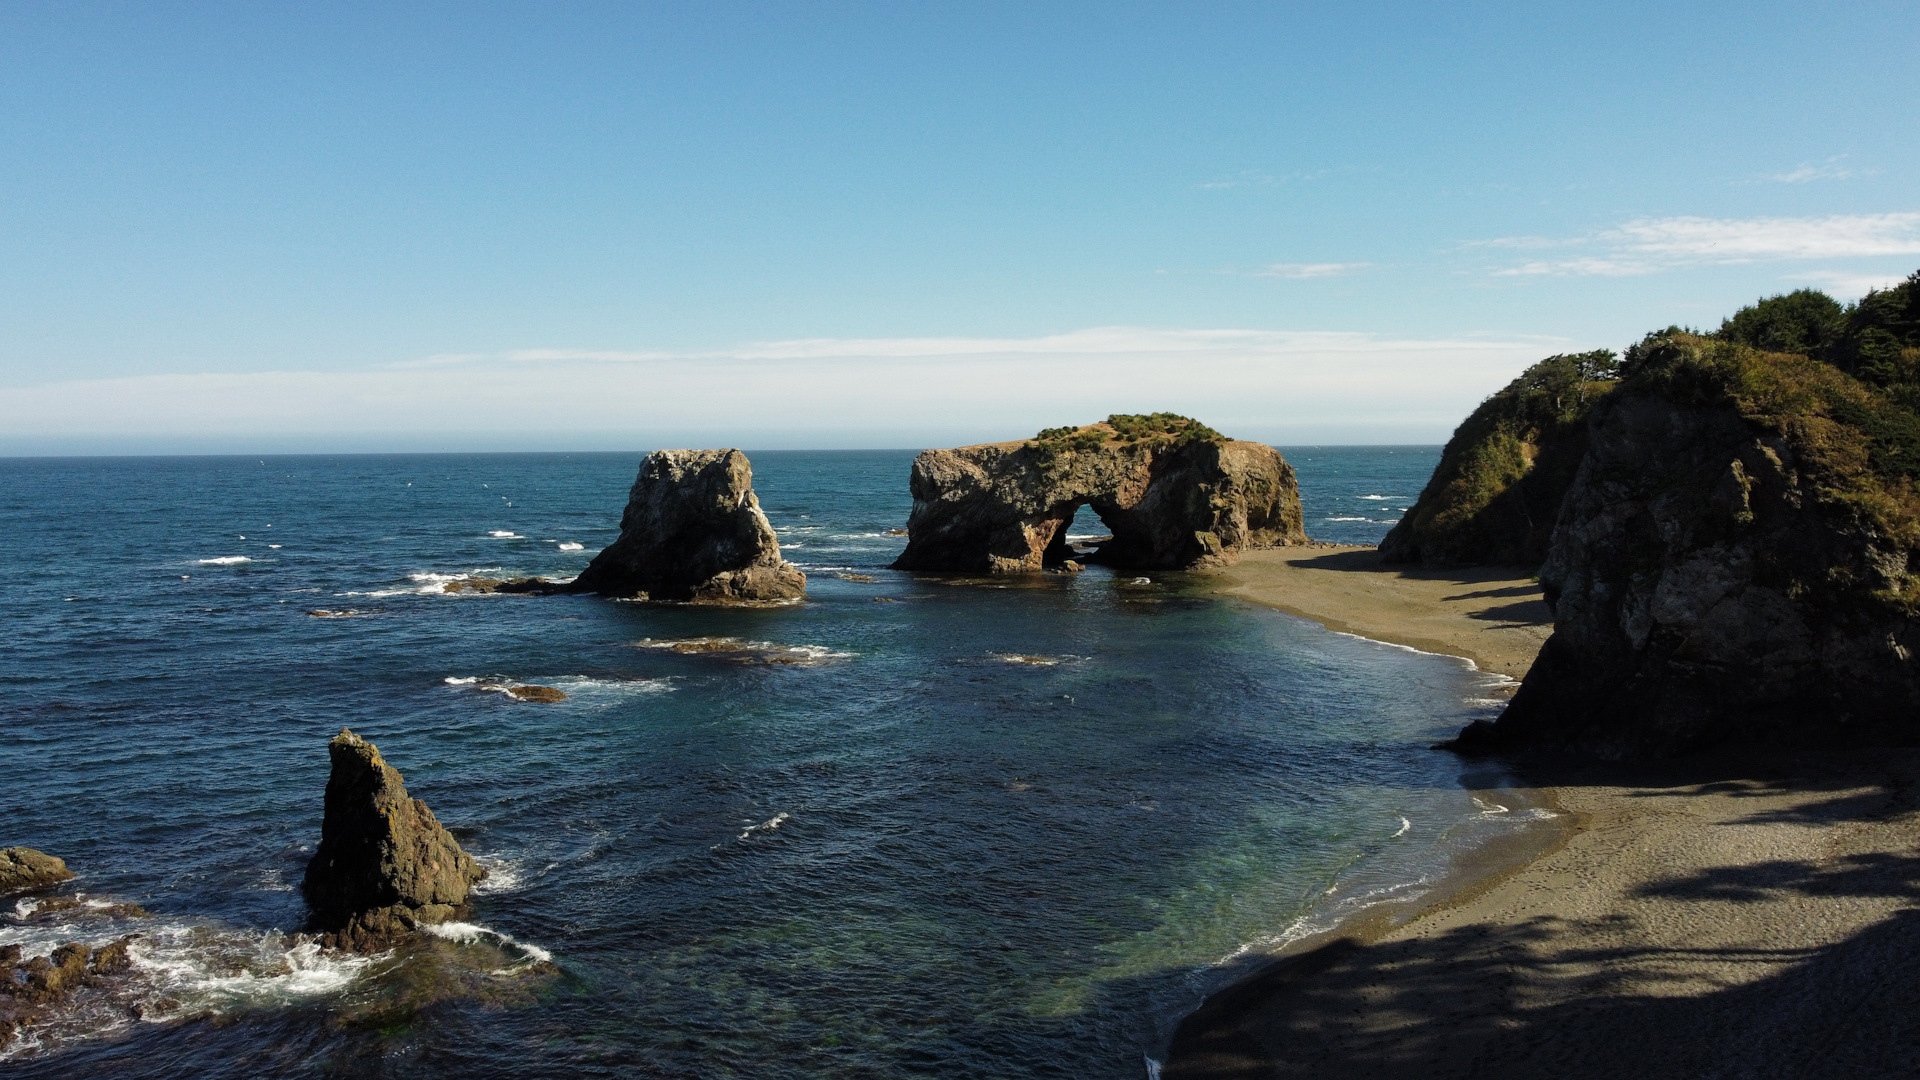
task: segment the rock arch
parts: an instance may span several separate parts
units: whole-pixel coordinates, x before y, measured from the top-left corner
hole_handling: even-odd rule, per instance
[[[908,570],[1007,573],[1032,572],[1063,563],[1072,555],[1064,534],[1080,505],[1091,506],[1114,536],[1091,560],[1131,568],[1175,569],[1232,563],[1244,550],[1306,542],[1294,472],[1277,451],[1263,444],[1227,439],[1198,422],[1168,414],[1117,416],[1083,427],[1050,429],[1030,440],[925,451],[916,457],[910,480],[915,503],[908,523],[909,543],[893,567]]]

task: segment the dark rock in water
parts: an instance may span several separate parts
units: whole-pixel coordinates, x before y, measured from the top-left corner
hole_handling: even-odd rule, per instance
[[[88,964],[90,973],[96,976],[102,976],[122,973],[130,969],[132,965],[130,953],[131,935],[92,950],[92,954]]]
[[[508,579],[497,579],[481,577],[466,577],[448,581],[442,587],[442,591],[449,594],[476,593],[525,594],[543,595],[566,591],[564,584],[540,577],[528,577]]]
[[[1168,414],[1121,416],[1078,428],[1051,429],[1030,440],[921,452],[910,475],[914,506],[908,524],[909,543],[893,567],[908,570],[1019,573],[1064,566],[1075,556],[1064,534],[1079,507],[1090,504],[1113,535],[1088,561],[1128,567],[1188,568],[1230,564],[1245,550],[1306,542],[1294,472],[1277,451],[1259,443],[1228,440],[1197,422]]]
[[[86,982],[87,962],[93,950],[84,944],[69,943],[56,947],[49,956],[35,957],[15,968],[6,981],[6,988],[12,997],[25,1004],[42,1005],[55,1002]]]
[[[777,539],[752,490],[751,464],[739,450],[663,450],[649,454],[642,462],[621,521],[621,535],[597,556],[566,590],[616,597],[699,603],[769,602],[796,599],[804,595],[805,575],[781,558]]]
[[[0,895],[20,891],[47,887],[74,878],[62,859],[26,847],[9,847],[0,850]]]
[[[535,703],[555,703],[565,700],[568,695],[554,687],[535,685],[514,685],[506,688],[504,692],[516,700]]]
[[[1481,404],[1455,431],[1423,493],[1379,544],[1383,562],[1437,565],[1496,565],[1536,567],[1544,560],[1559,508],[1587,448],[1588,418],[1594,406],[1616,386],[1617,362],[1611,351],[1547,357]]]
[[[401,774],[383,761],[376,747],[345,729],[328,744],[332,768],[326,790],[321,842],[306,871],[302,888],[316,929],[326,932],[323,942],[339,947],[377,948],[421,924],[444,922],[461,914],[471,885],[485,877],[487,872],[465,853],[423,802],[407,795]]]
[[[1477,751],[1524,748],[1616,759],[1668,756],[1717,745],[1817,746],[1920,743],[1920,491],[1920,421],[1906,397],[1878,389],[1822,362],[1679,333],[1656,335],[1629,352],[1623,383],[1594,412],[1589,451],[1569,492],[1540,578],[1555,616],[1554,632],[1498,723],[1465,731],[1455,749]]]

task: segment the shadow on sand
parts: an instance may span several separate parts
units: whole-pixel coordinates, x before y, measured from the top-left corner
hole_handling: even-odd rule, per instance
[[[1847,836],[1911,837],[1893,824],[1920,809],[1920,753],[1906,750],[1801,760],[1664,766],[1652,769],[1525,770],[1541,785],[1643,788],[1628,795],[1654,799],[1695,794],[1756,799],[1755,812],[1721,819],[1718,825],[1815,825],[1834,846],[1831,856],[1777,859],[1762,847],[1736,862],[1641,880],[1617,910],[1541,894],[1532,917],[1457,922],[1445,930],[1372,943],[1344,939],[1279,962],[1215,995],[1178,1026],[1169,1053],[1164,1080],[1288,1077],[1910,1077],[1920,1075],[1920,976],[1920,852],[1898,843],[1847,854]],[[1792,912],[1794,945],[1749,934],[1737,948],[1646,928],[1648,916],[1737,920],[1745,904]],[[1789,808],[1761,806],[1759,800],[1789,794],[1796,796]]]

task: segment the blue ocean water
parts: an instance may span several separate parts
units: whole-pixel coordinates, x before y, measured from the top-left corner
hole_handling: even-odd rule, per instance
[[[1178,1019],[1227,975],[1223,963],[1433,881],[1453,853],[1513,824],[1476,801],[1460,762],[1427,746],[1487,710],[1491,680],[1459,662],[1332,633],[1291,616],[1207,595],[1200,580],[1091,571],[1015,587],[888,572],[908,509],[908,452],[754,453],[755,486],[789,556],[810,574],[805,604],[751,611],[661,607],[584,598],[445,594],[461,574],[570,576],[613,537],[637,454],[0,460],[0,525],[15,565],[0,601],[8,633],[0,645],[0,841],[60,853],[79,874],[66,907],[20,903],[0,915],[0,941],[36,950],[136,932],[134,976],[48,1017],[1,1053],[21,1076],[1140,1077]],[[447,942],[371,959],[324,954],[292,937],[305,914],[295,887],[318,834],[328,738],[345,725],[370,739],[493,874]],[[1286,449],[1300,474],[1310,534],[1373,542],[1424,483],[1438,448]],[[487,689],[516,682],[562,688],[565,702],[532,705]]]

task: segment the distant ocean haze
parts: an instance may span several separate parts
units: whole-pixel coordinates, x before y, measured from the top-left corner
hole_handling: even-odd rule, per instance
[[[22,568],[4,599],[0,765],[35,779],[0,798],[7,837],[66,857],[86,897],[141,902],[154,916],[108,927],[93,916],[0,915],[0,940],[42,950],[85,933],[146,933],[120,1013],[75,1015],[6,1052],[21,1076],[313,1076],[395,1069],[417,1076],[573,1076],[618,1059],[666,1076],[710,1076],[716,1062],[753,1060],[757,1076],[1139,1076],[1180,1015],[1246,957],[1375,902],[1428,888],[1453,854],[1514,824],[1471,799],[1458,761],[1426,747],[1486,711],[1492,681],[1459,662],[1334,634],[1297,618],[1208,595],[1184,575],[1110,573],[967,583],[888,572],[908,510],[908,452],[752,453],[758,497],[810,584],[804,605],[751,611],[444,592],[461,575],[569,577],[613,537],[638,454],[0,460],[0,519]],[[419,959],[324,957],[282,938],[305,918],[296,886],[318,834],[328,738],[345,725],[373,741],[492,874],[448,947],[486,951],[509,989],[547,955],[560,973],[499,1001],[466,997],[410,1012]],[[1423,484],[1437,447],[1293,448],[1311,535],[1352,542],[1375,541]],[[518,683],[557,687],[567,699],[538,705],[485,690]]]

